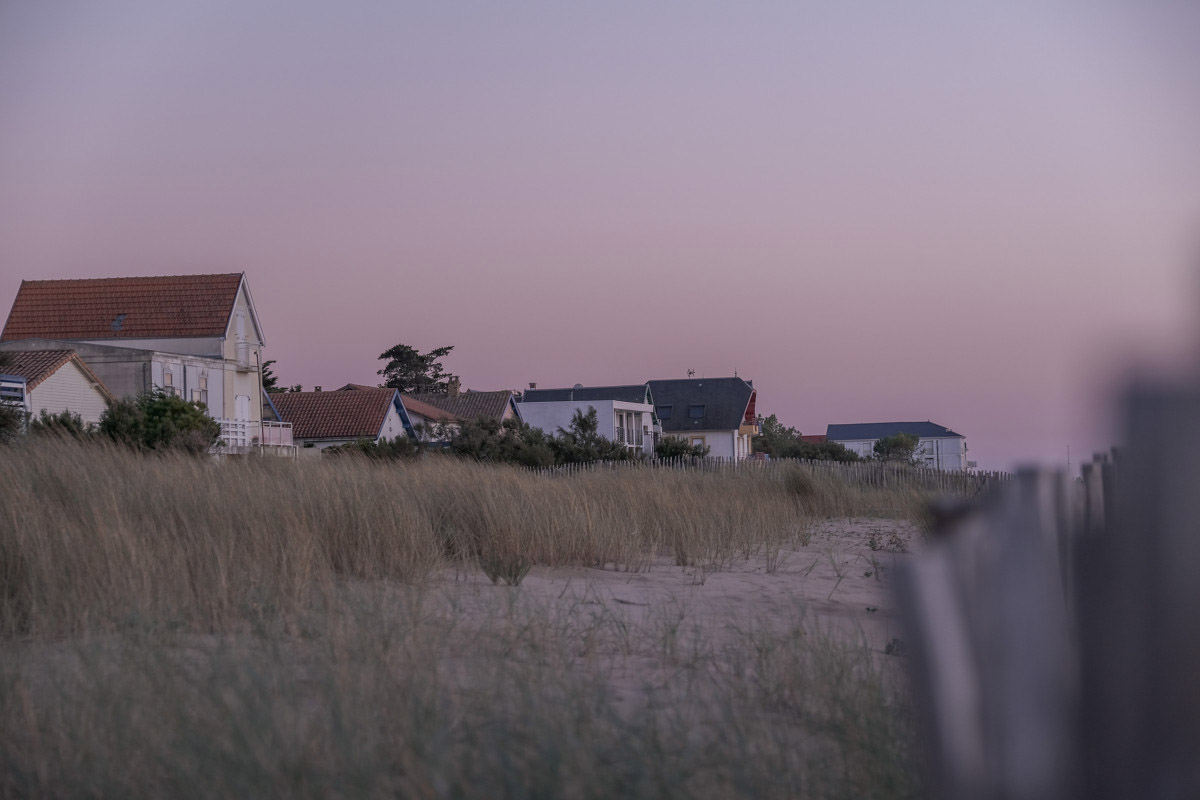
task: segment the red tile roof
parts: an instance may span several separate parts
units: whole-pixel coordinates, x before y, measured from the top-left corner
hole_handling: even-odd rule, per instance
[[[452,413],[407,395],[402,395],[402,399],[407,412],[440,422],[462,422],[460,418]]]
[[[799,437],[802,442],[817,444],[822,443],[826,441],[826,435],[802,435]]]
[[[74,350],[67,349],[12,351],[1,354],[0,373],[25,377],[27,390],[31,390],[48,378],[69,362],[74,361],[87,378],[96,385],[107,398],[111,398],[111,394],[99,379],[76,354]]]
[[[102,339],[224,336],[242,278],[241,274],[208,275],[22,281],[0,339],[4,341],[32,338],[69,339]]]
[[[292,392],[273,393],[270,397],[283,421],[293,424],[293,436],[297,439],[349,439],[378,437],[396,392],[389,388],[366,388],[352,391]]]
[[[468,390],[455,395],[440,393],[425,393],[403,396],[407,407],[410,398],[417,401],[446,411],[463,420],[474,420],[481,417],[503,422],[506,412],[512,402],[513,394],[512,390],[486,391],[476,391]]]

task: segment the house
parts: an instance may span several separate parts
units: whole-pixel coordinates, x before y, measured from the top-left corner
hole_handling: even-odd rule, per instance
[[[510,419],[521,419],[513,391],[509,390],[487,391],[461,390],[458,378],[450,379],[446,393],[421,393],[403,394],[406,406],[412,401],[453,415],[459,422],[486,419],[501,423]]]
[[[756,413],[756,390],[751,383],[737,376],[717,378],[654,380],[648,382],[657,417],[661,424],[663,435],[682,438],[694,445],[707,446],[712,457],[740,460],[752,455],[752,438],[761,432]]]
[[[603,437],[623,444],[632,449],[652,457],[655,445],[662,430],[654,411],[654,403],[649,387],[645,384],[585,387],[578,384],[570,389],[537,389],[533,386],[523,393],[518,408],[523,421],[553,436],[560,429],[569,429],[575,413],[595,409],[598,417],[598,432]]]
[[[437,442],[446,441],[457,430],[463,419],[450,412],[417,399],[413,395],[402,395],[402,402],[412,429],[411,434],[421,442]],[[368,385],[349,383],[341,387],[336,391],[347,391],[371,389],[377,388]]]
[[[263,422],[261,368],[264,337],[244,273],[202,275],[22,281],[0,338],[5,349],[53,349],[54,344],[73,348],[115,397],[128,397],[159,390],[205,404],[209,414],[220,422],[227,447],[247,446],[271,440],[290,445],[290,433],[277,423]]]
[[[67,411],[78,415],[85,424],[93,425],[98,423],[112,396],[94,372],[70,349],[45,349],[41,350],[23,350],[6,354],[6,360],[0,367],[3,401],[20,405],[28,417],[37,419],[43,411],[51,415]]]
[[[827,439],[841,444],[851,451],[861,456],[873,456],[875,443],[880,439],[900,433],[914,434],[920,438],[915,455],[919,462],[927,467],[946,470],[962,470],[968,468],[966,440],[964,436],[941,425],[926,421],[922,422],[901,422],[846,424],[832,424],[827,427]]]
[[[376,442],[410,435],[411,427],[399,392],[391,388],[366,388],[354,391],[316,391],[275,393],[271,395],[271,402],[283,421],[291,425],[294,440],[301,448],[318,450],[366,439]]]

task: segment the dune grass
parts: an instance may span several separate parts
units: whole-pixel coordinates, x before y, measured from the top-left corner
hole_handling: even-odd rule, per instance
[[[445,572],[514,556],[541,567],[579,565],[640,572],[665,555],[677,564],[719,569],[782,544],[801,546],[814,519],[847,516],[911,516],[923,498],[913,493],[855,488],[808,468],[773,475],[614,471],[559,478],[439,458],[396,465],[364,461],[199,460],[53,442],[7,450],[0,468],[0,788],[2,796],[127,796],[900,797],[917,794],[907,707],[894,659],[826,634],[799,608],[791,619],[752,620],[735,629],[659,608],[640,618],[582,601],[544,602],[506,585],[491,587],[483,608]]]

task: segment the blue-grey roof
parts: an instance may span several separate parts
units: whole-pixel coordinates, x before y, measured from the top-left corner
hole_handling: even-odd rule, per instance
[[[652,404],[648,386],[644,384],[546,389],[529,389],[524,392],[521,402],[601,401],[610,400],[624,402]]]
[[[831,441],[876,440],[899,433],[914,434],[922,438],[954,437],[966,438],[944,426],[927,421],[922,422],[897,422],[842,424],[828,424],[826,438]]]
[[[648,381],[657,412],[664,432],[676,432],[738,429],[742,424],[755,391],[751,384],[739,377],[728,378],[660,380]],[[691,405],[703,406],[703,416],[693,418],[688,414]],[[669,406],[673,409],[665,419],[662,409]]]

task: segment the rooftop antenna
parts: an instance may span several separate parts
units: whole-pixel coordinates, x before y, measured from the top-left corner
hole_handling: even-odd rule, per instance
[[[689,369],[687,370],[688,378],[692,378],[695,374],[695,370],[693,369]]]

